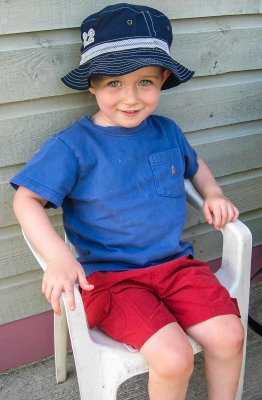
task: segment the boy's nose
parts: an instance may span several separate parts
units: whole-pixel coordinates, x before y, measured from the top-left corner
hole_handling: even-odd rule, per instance
[[[136,104],[138,100],[136,88],[132,86],[128,86],[130,87],[126,87],[124,93],[124,97],[123,99],[124,103],[131,105],[132,104]]]

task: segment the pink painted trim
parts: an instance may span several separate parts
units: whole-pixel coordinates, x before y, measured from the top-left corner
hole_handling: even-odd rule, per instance
[[[9,323],[0,326],[0,372],[47,357],[54,354],[53,341],[53,312],[50,311],[34,316]],[[261,267],[262,251],[262,245],[253,248],[252,265],[252,274]],[[209,261],[212,271],[216,271],[220,265],[221,259]],[[262,276],[258,276],[258,280],[261,280]]]
[[[54,354],[53,339],[53,312],[46,312],[41,314],[9,323],[0,326],[0,372],[12,368],[44,358]]]

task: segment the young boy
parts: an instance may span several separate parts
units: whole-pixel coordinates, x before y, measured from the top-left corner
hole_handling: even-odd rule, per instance
[[[194,260],[192,244],[180,241],[185,218],[185,201],[184,178],[189,178],[204,198],[204,214],[208,222],[219,229],[227,222],[236,220],[239,211],[223,194],[205,163],[197,157],[178,126],[168,118],[152,115],[158,103],[161,90],[171,88],[189,80],[193,73],[172,59],[169,54],[172,38],[171,26],[166,16],[151,8],[123,3],[108,7],[84,20],[81,29],[82,45],[80,66],[63,78],[65,84],[77,90],[89,90],[96,98],[99,110],[93,117],[85,116],[71,126],[49,139],[22,170],[10,182],[17,190],[14,201],[14,211],[26,235],[47,261],[47,268],[43,279],[42,290],[56,313],[60,314],[59,299],[61,292],[65,291],[69,307],[74,310],[73,284],[78,280],[90,327],[97,326],[111,336],[140,350],[149,364],[149,395],[151,400],[178,400],[185,398],[189,379],[193,368],[193,353],[185,332],[189,334],[202,345],[204,352],[209,400],[234,400],[236,392],[242,358],[243,329],[238,316],[239,312],[236,304],[203,262]],[[45,212],[46,207],[63,207],[64,226],[68,237],[75,247],[78,254],[77,260],[53,228]]]

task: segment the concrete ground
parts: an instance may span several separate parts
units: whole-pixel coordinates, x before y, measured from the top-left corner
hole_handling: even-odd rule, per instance
[[[58,385],[55,383],[54,366],[54,359],[53,357],[8,371],[4,373],[0,374],[0,400],[80,400],[72,353],[68,355],[68,377],[66,382]],[[248,334],[246,369],[243,400],[262,400],[262,337],[255,333],[249,329]],[[131,379],[120,386],[118,393],[117,400],[148,400],[147,387],[147,374],[143,374]],[[207,400],[203,368],[203,362],[202,353],[195,356],[195,370],[190,383],[187,400]],[[262,322],[262,308],[261,304],[262,294],[262,282],[252,285],[250,305],[250,315]]]

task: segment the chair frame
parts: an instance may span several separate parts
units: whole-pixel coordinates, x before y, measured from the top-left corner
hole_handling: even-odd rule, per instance
[[[129,347],[112,339],[96,328],[90,330],[86,318],[81,296],[77,284],[74,289],[76,308],[73,312],[68,309],[65,293],[61,294],[61,316],[54,315],[54,335],[56,378],[57,384],[66,380],[66,366],[68,329],[70,337],[75,363],[81,400],[116,400],[117,391],[120,384],[131,377],[148,371],[147,365],[142,355]],[[229,291],[232,297],[237,298],[241,314],[241,318],[245,333],[244,353],[236,400],[241,400],[242,396],[244,377],[249,296],[251,255],[252,243],[250,230],[238,220],[236,222],[228,223],[221,229],[223,236],[222,264],[216,275],[220,281]],[[193,186],[190,181],[186,180],[185,185],[187,201],[198,210],[202,210],[203,200]],[[24,235],[25,240],[41,267],[45,270],[45,261]],[[188,336],[195,354],[201,351],[201,346]],[[70,243],[67,244],[74,250]]]

